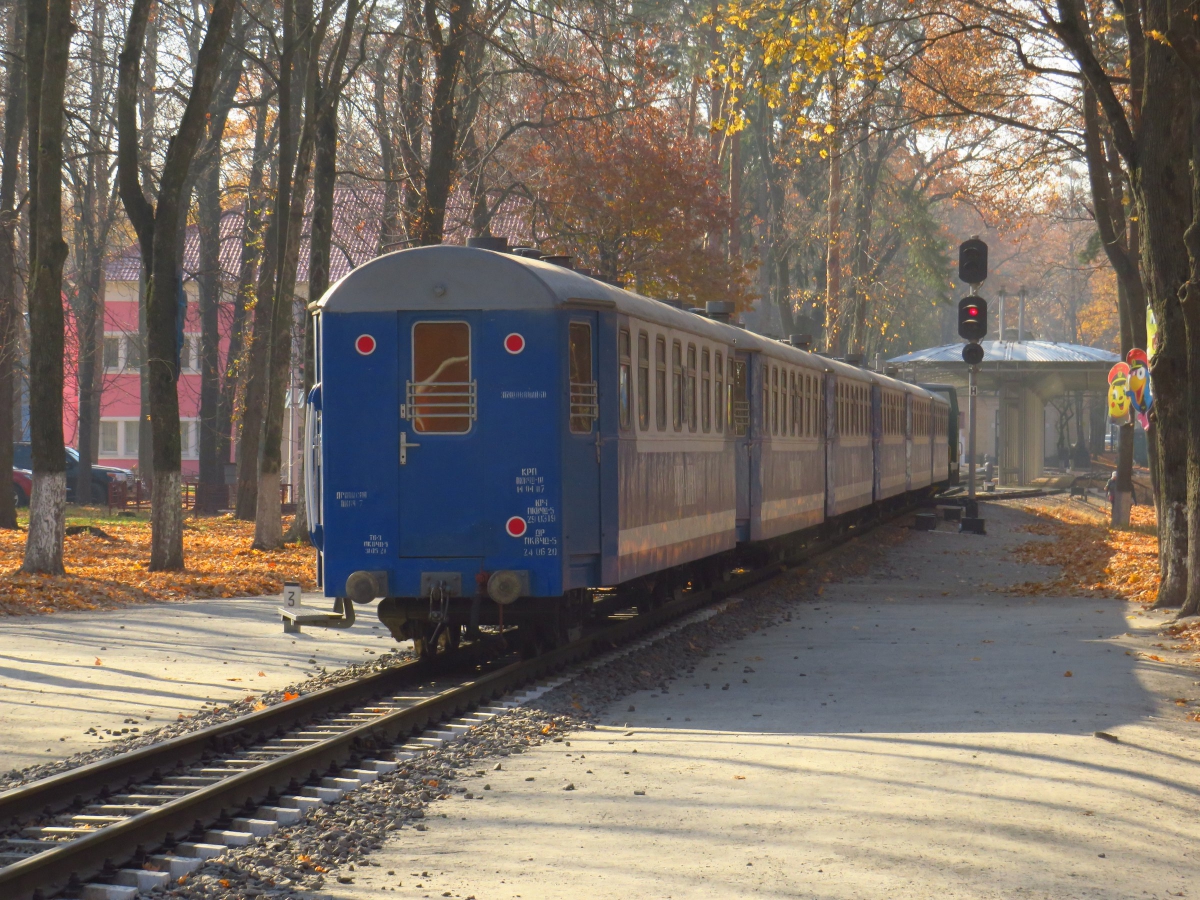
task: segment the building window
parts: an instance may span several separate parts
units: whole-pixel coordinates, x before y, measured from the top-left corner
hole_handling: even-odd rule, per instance
[[[619,335],[619,388],[620,426],[622,430],[630,430],[632,415],[631,409],[632,397],[632,367],[631,358],[630,335],[627,330],[620,330]]]
[[[111,371],[120,369],[121,363],[121,337],[114,335],[106,335],[104,339],[103,350],[103,364],[105,369]]]
[[[644,431],[648,429],[650,416],[650,384],[649,342],[647,332],[640,332],[638,343],[638,410],[639,428]]]
[[[656,342],[656,426],[658,431],[665,431],[667,427],[667,383],[666,360],[666,345],[665,338],[658,336]]]
[[[119,451],[119,434],[118,423],[114,421],[102,421],[100,424],[100,431],[99,454],[103,456],[115,457]]]
[[[135,418],[126,419],[112,418],[103,418],[100,423],[98,456],[110,458],[136,458],[138,454],[139,420]]]
[[[196,458],[198,454],[197,439],[197,422],[194,420],[180,420],[181,457],[185,459],[192,459]]]
[[[139,446],[140,424],[138,420],[127,420],[122,423],[123,437],[122,456],[128,458],[132,458],[137,456],[139,452]]]
[[[184,333],[180,351],[180,373],[198,373],[200,369],[200,356],[199,352],[200,334]]]

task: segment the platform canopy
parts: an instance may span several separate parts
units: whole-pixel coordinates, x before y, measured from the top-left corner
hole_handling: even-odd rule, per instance
[[[979,390],[997,390],[1002,381],[1017,379],[1027,380],[1030,386],[1045,399],[1073,391],[1106,391],[1108,370],[1121,359],[1118,354],[1104,349],[1075,344],[1035,340],[1017,341],[983,341],[984,359],[980,366]],[[957,342],[916,351],[888,360],[889,365],[899,366],[904,377],[913,376],[919,381],[943,380],[966,385],[967,365],[962,358],[963,342]]]
[[[1045,405],[1055,398],[1079,393],[1102,397],[1107,393],[1107,373],[1120,358],[1115,352],[1083,345],[1036,340],[983,341],[984,356],[978,378],[979,404],[977,446],[979,453],[993,456],[998,461],[1001,484],[1028,484],[1043,474],[1046,438]],[[955,385],[965,396],[969,370],[962,358],[962,341],[901,355],[888,361],[900,377],[919,383],[941,382]],[[959,405],[966,412],[965,397]],[[965,414],[959,423],[965,426]]]

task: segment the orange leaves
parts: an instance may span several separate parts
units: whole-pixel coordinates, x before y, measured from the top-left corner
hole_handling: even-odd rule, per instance
[[[231,886],[231,881],[228,879],[219,879],[218,882],[221,886],[227,888]]]
[[[1068,670],[1064,673],[1064,677],[1073,677],[1073,675],[1072,671]]]
[[[1157,537],[1141,530],[1153,525],[1153,508],[1137,507],[1131,530],[1110,529],[1099,510],[1049,497],[1022,507],[1039,518],[1023,528],[1027,533],[1052,537],[1051,541],[1033,541],[1016,548],[1013,555],[1020,561],[1059,567],[1062,573],[1047,582],[1032,582],[1007,588],[1007,592],[1022,595],[1087,595],[1114,596],[1136,602],[1151,603],[1157,594],[1159,580]]]
[[[423,782],[426,786],[434,788],[438,787],[440,784],[439,780],[434,778],[423,780]]]
[[[283,701],[285,702],[297,699],[300,696],[299,693],[289,691],[285,691],[283,697]]]
[[[96,657],[94,663],[95,666],[101,666],[103,665],[102,660],[98,657]]]
[[[65,577],[33,575],[20,571],[25,533],[0,530],[0,616],[71,610],[87,610],[140,602],[258,595],[278,592],[283,578],[299,580],[307,589],[313,587],[313,560],[311,547],[293,545],[271,553],[251,550],[254,524],[225,517],[188,519],[184,531],[186,572],[149,572],[150,526],[146,519],[105,519],[98,524],[114,539],[110,541],[85,532],[66,537],[64,547]]]

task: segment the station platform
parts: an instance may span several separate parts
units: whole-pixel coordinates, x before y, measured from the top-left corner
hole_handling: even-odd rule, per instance
[[[1188,717],[1200,695],[1196,652],[1164,645],[1159,630],[1168,617],[1113,598],[1038,596],[1027,585],[1051,579],[1057,569],[1015,561],[1009,551],[1027,541],[1049,539],[1026,530],[1035,518],[1007,504],[983,503],[987,535],[961,534],[949,523],[899,539],[865,575],[830,580],[816,593],[786,576],[759,589],[795,598],[784,621],[682,663],[673,683],[625,696],[600,713],[596,730],[580,730],[484,769],[489,788],[482,803],[453,798],[429,806],[425,833],[401,832],[346,884],[326,884],[332,900],[390,897],[595,898],[809,897],[974,900],[1190,896],[1200,878],[1195,803],[1200,790],[1200,727]],[[564,689],[580,696],[606,696],[629,679],[597,672]],[[635,672],[644,665],[635,652],[622,664]],[[720,614],[699,627],[722,628]]]

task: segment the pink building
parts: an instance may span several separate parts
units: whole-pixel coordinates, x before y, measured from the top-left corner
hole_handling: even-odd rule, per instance
[[[141,342],[138,325],[140,252],[136,242],[106,264],[105,313],[103,356],[104,374],[97,463],[135,469],[138,458]],[[196,275],[199,259],[199,235],[195,225],[186,231],[183,267],[187,306],[178,390],[181,422],[182,465],[184,477],[198,473],[198,439],[201,377],[199,369],[200,329]],[[378,254],[383,194],[374,187],[339,186],[336,195],[331,269],[331,283]],[[221,225],[220,368],[224,370],[242,251],[243,218],[241,208],[225,212]],[[64,407],[64,436],[68,445],[76,447],[78,422],[77,350],[73,324],[69,322]],[[291,484],[299,438],[300,416],[292,413],[302,402],[297,371],[285,421],[283,482]],[[516,200],[507,200],[493,222],[493,232],[515,239],[528,235],[527,216],[518,209]],[[465,243],[469,197],[458,191],[448,210],[448,242]],[[297,282],[297,300],[307,300],[309,236],[307,224],[303,231]]]

